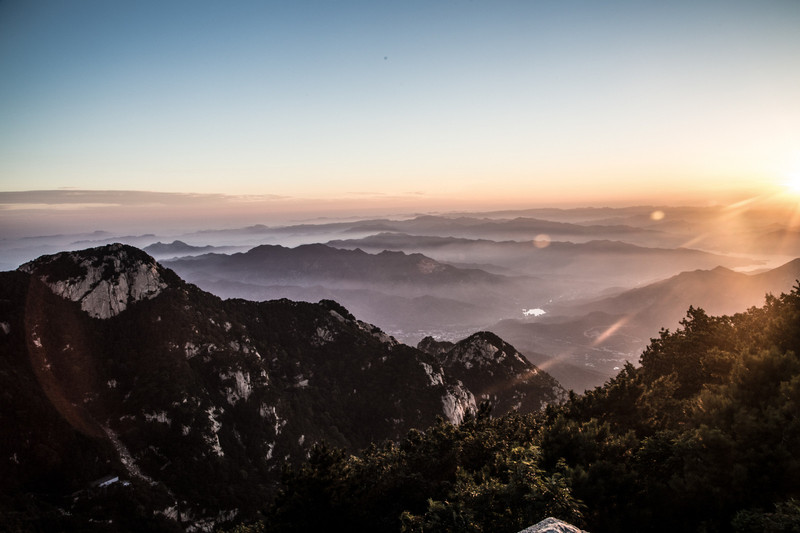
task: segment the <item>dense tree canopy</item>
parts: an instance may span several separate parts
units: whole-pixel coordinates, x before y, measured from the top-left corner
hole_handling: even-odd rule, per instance
[[[620,531],[800,531],[800,313],[800,286],[788,294],[767,297],[765,306],[732,316],[712,317],[699,308],[690,308],[678,331],[662,330],[642,354],[639,366],[627,364],[615,378],[584,395],[571,395],[567,403],[535,415],[510,414],[492,419],[488,406],[456,427],[443,421],[423,431],[412,430],[401,442],[375,444],[355,457],[319,444],[303,466],[286,470],[281,494],[266,512],[264,522],[238,530],[302,531],[344,524],[351,530],[430,532],[436,531],[515,532],[552,514],[598,533]]]

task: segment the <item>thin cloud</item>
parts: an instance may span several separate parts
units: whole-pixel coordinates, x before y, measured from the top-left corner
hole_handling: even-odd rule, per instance
[[[63,211],[76,210],[80,210],[98,208],[121,207],[120,204],[112,203],[24,203],[0,203],[0,210],[11,211],[59,210]]]
[[[100,207],[177,206],[183,206],[217,204],[240,202],[262,202],[286,200],[290,197],[275,195],[236,195],[189,193],[169,193],[148,191],[98,190],[59,189],[56,190],[8,191],[0,192],[0,209],[12,210],[29,209],[70,209]]]
[[[420,191],[413,191],[396,193],[373,191],[348,191],[340,198],[354,197],[367,199],[390,200],[405,200],[411,198],[417,199],[427,197],[427,193]]]

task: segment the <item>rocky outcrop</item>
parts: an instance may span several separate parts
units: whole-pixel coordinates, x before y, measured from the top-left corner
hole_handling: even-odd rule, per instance
[[[446,375],[456,379],[466,387],[475,397],[476,404],[488,400],[496,412],[505,412],[514,409],[524,412],[536,411],[550,404],[558,404],[566,401],[567,393],[557,381],[531,363],[512,346],[491,332],[478,332],[455,344],[426,337],[418,344],[417,348],[434,356]]]
[[[38,277],[48,285],[55,294],[80,303],[82,309],[94,318],[106,319],[117,315],[128,307],[131,303],[157,296],[167,285],[163,275],[164,269],[157,264],[153,258],[135,248],[120,243],[79,252],[65,252],[40,258],[20,266],[19,270],[26,272]]]
[[[473,393],[464,387],[463,383],[459,381],[455,385],[451,385],[447,388],[447,392],[442,397],[442,403],[444,414],[446,419],[453,424],[458,424],[462,422],[467,414],[477,412],[477,406]]]
[[[542,521],[519,532],[520,533],[588,533],[568,523],[552,517],[549,517]]]
[[[449,352],[454,346],[453,342],[437,340],[430,336],[426,336],[418,343],[417,348],[432,355],[437,356]]]

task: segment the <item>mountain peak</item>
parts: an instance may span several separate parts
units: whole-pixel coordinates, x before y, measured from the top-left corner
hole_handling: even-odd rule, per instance
[[[566,392],[557,381],[531,363],[511,345],[492,332],[482,331],[473,334],[455,344],[427,337],[420,341],[418,348],[433,356],[440,363],[447,374],[453,376],[465,385],[475,395],[476,401],[489,400],[497,411],[503,412],[514,409],[529,413],[538,410],[551,403],[558,404],[566,400]]]
[[[473,365],[481,366],[501,363],[509,356],[524,364],[528,362],[514,348],[492,332],[482,331],[473,334],[456,344],[448,355],[452,362],[459,361],[469,367]]]
[[[132,246],[117,243],[79,251],[46,255],[20,266],[20,270],[40,278],[57,295],[80,303],[83,310],[93,317],[104,319],[117,315],[134,302],[155,297],[169,285],[165,277],[168,271],[162,267],[148,254]]]
[[[448,352],[456,345],[452,342],[446,341],[438,341],[431,336],[427,336],[418,343],[417,348],[418,349],[435,357]]]

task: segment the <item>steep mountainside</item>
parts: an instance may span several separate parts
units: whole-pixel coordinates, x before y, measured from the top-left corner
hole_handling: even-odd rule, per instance
[[[315,441],[355,450],[381,439],[398,439],[410,429],[430,425],[438,415],[458,423],[486,391],[477,384],[474,391],[460,376],[463,362],[444,360],[399,343],[375,327],[358,320],[333,300],[316,304],[281,301],[222,300],[188,284],[140,250],[121,244],[45,257],[0,275],[0,383],[4,391],[0,413],[5,436],[0,443],[2,491],[7,498],[21,493],[62,494],[87,488],[92,480],[111,473],[132,484],[119,489],[121,501],[145,501],[163,522],[135,526],[157,529],[173,518],[189,529],[202,529],[216,522],[250,515],[269,497],[284,463],[303,459]],[[561,401],[563,392],[554,381],[548,390],[530,391],[518,403],[523,409]],[[515,359],[508,349],[498,351],[492,366],[510,382],[528,379],[531,369],[520,367],[521,375],[502,361]],[[47,504],[80,515],[79,503],[51,502]],[[116,513],[137,515],[134,504]]]

